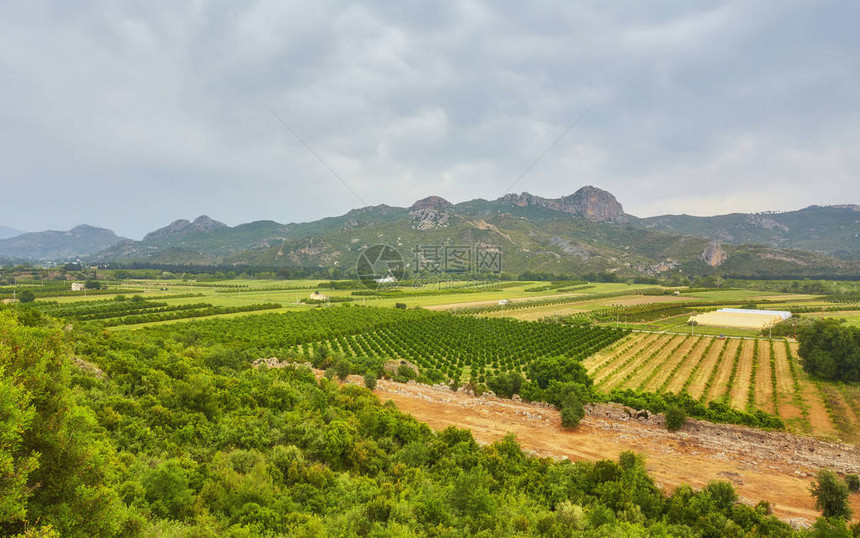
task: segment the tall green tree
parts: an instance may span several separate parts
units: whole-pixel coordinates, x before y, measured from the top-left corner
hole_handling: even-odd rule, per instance
[[[816,481],[811,488],[811,492],[815,500],[815,507],[822,511],[822,515],[827,518],[833,517],[847,519],[852,515],[848,501],[849,495],[849,490],[847,484],[841,480],[833,471],[826,469],[821,469],[816,475]]]

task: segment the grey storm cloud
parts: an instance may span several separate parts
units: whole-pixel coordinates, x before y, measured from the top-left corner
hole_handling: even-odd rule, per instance
[[[291,223],[344,213],[363,204],[269,111],[273,110],[368,204],[407,205],[432,193],[454,201],[497,197],[589,107],[589,112],[512,189],[551,197],[569,194],[588,183],[613,191],[628,212],[641,216],[669,213],[705,214],[799,208],[811,204],[860,202],[859,37],[853,26],[860,12],[857,2],[576,2],[252,2],[31,2],[0,5],[0,224],[26,230],[63,229],[82,223],[104,226],[133,238],[173,220],[205,213],[232,225],[262,218]]]

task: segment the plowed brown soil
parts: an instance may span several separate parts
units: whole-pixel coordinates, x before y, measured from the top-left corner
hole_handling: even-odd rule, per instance
[[[670,489],[684,483],[700,488],[712,480],[731,480],[743,501],[750,503],[763,499],[771,502],[777,515],[783,518],[799,518],[809,523],[818,516],[809,489],[815,469],[800,464],[776,442],[772,450],[748,450],[731,445],[724,446],[700,438],[694,433],[671,434],[663,428],[638,423],[634,421],[619,421],[587,416],[575,431],[561,429],[559,413],[551,408],[507,400],[477,398],[464,394],[426,386],[380,381],[375,393],[383,400],[392,400],[400,410],[409,413],[437,430],[450,426],[469,428],[478,442],[488,443],[498,440],[509,432],[514,433],[523,448],[541,455],[576,460],[616,459],[621,452],[629,450],[644,454],[648,471],[661,486]],[[854,495],[852,501],[855,513],[860,513],[860,497]],[[860,461],[850,464],[860,466]]]

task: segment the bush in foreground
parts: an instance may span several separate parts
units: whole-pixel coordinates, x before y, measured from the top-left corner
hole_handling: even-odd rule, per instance
[[[847,484],[839,479],[837,475],[831,470],[823,469],[816,474],[816,480],[811,489],[811,493],[816,500],[815,503],[816,508],[822,511],[822,515],[826,518],[836,517],[846,519],[851,516],[851,512],[848,502],[849,492],[849,488]]]
[[[686,423],[687,417],[686,411],[680,406],[676,405],[672,405],[666,408],[665,414],[667,429],[674,432],[680,430],[684,425]]]

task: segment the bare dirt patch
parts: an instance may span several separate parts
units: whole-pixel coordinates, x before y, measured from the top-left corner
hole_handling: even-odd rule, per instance
[[[750,503],[765,499],[771,502],[777,516],[812,522],[818,515],[808,491],[814,473],[818,468],[827,467],[843,472],[860,472],[860,448],[851,446],[727,425],[717,425],[691,420],[680,433],[674,434],[657,425],[622,419],[610,406],[596,407],[575,431],[561,429],[559,412],[546,406],[487,397],[477,398],[445,389],[412,384],[400,384],[382,380],[375,392],[382,400],[391,399],[400,410],[409,413],[437,430],[450,426],[469,428],[478,442],[490,443],[510,432],[514,433],[523,448],[539,455],[576,460],[595,460],[618,457],[621,452],[629,450],[644,454],[648,471],[662,487],[671,489],[685,482],[699,488],[713,480],[730,478],[744,501]],[[860,514],[860,497],[852,496],[855,512]]]

